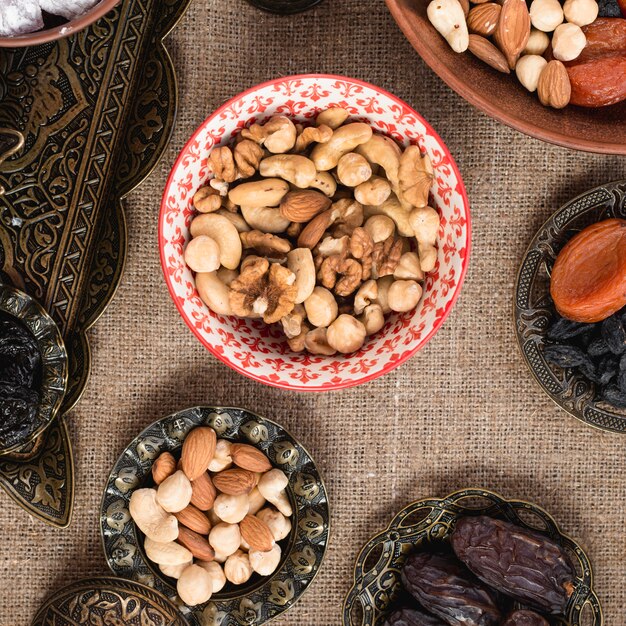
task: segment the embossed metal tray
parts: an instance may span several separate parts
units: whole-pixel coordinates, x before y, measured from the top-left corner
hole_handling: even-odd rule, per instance
[[[278,424],[243,409],[219,407],[197,407],[184,410],[155,422],[134,439],[120,456],[109,478],[102,500],[100,522],[104,551],[110,568],[116,575],[149,585],[175,602],[191,624],[198,626],[236,626],[265,624],[291,607],[310,586],[319,571],[328,546],[330,527],[330,514],[326,488],[311,456],[302,445]],[[268,577],[255,577],[244,585],[227,587],[204,604],[193,607],[186,607],[176,595],[175,581],[164,576],[145,555],[142,538],[130,516],[128,508],[133,491],[150,483],[153,461],[164,451],[179,452],[185,437],[190,430],[199,425],[207,425],[213,428],[221,438],[248,443],[261,449],[270,459],[273,465],[283,470],[289,479],[288,491],[293,505],[292,532],[284,541],[281,563],[275,573]]]
[[[399,574],[407,556],[413,551],[446,541],[458,518],[469,515],[486,515],[506,520],[525,528],[542,532],[561,545],[570,555],[577,574],[574,591],[568,603],[566,621],[556,618],[552,623],[561,626],[602,626],[604,622],[601,608],[593,586],[593,574],[590,560],[581,546],[562,532],[552,517],[544,509],[525,501],[508,499],[488,490],[470,488],[453,493],[446,497],[421,500],[408,505],[397,514],[386,529],[369,540],[360,553],[355,563],[354,582],[343,604],[343,626],[382,626],[385,617],[403,593]]]
[[[546,330],[555,314],[554,306],[549,294],[549,278],[556,257],[563,246],[577,232],[592,223],[612,217],[626,219],[626,180],[595,188],[573,199],[562,207],[541,227],[531,243],[522,261],[516,283],[514,309],[516,335],[522,356],[537,382],[556,404],[578,419],[593,427],[615,432],[626,433],[626,410],[616,408],[601,400],[596,391],[595,385],[574,370],[558,368],[547,363],[543,355],[543,346]]]
[[[86,30],[69,38],[31,48],[1,50],[0,57],[0,186],[5,192],[0,197],[0,280],[13,283],[41,303],[60,328],[70,357],[68,388],[59,417],[45,433],[26,448],[0,460],[0,486],[27,511],[45,522],[62,527],[70,523],[73,504],[73,459],[65,416],[79,399],[89,377],[90,355],[86,331],[94,324],[114,295],[123,269],[126,247],[126,233],[122,199],[152,171],[168,142],[175,117],[177,94],[175,74],[163,42],[191,0],[123,0],[117,8]]]
[[[78,581],[56,592],[43,604],[30,626],[75,626],[79,624],[123,624],[127,626],[189,626],[175,605],[153,589],[135,582],[113,577],[101,577]]]

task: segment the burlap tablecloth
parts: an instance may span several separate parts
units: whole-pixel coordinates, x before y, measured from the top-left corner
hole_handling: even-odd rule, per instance
[[[309,448],[326,480],[331,499],[333,532],[324,568],[310,590],[276,625],[338,626],[343,597],[350,587],[354,560],[361,545],[402,507],[414,499],[447,493],[466,486],[481,486],[535,502],[550,511],[569,534],[581,540],[592,558],[607,626],[626,625],[626,519],[625,438],[589,429],[553,405],[532,380],[517,352],[512,323],[512,298],[515,275],[522,255],[535,230],[561,203],[588,188],[626,176],[625,159],[563,150],[529,138],[485,117],[446,87],[420,59],[397,28],[382,0],[326,0],[313,11],[290,18],[265,15],[240,0],[195,0],[168,42],[179,77],[180,109],[174,137],[158,169],[127,201],[129,244],[127,267],[116,298],[90,335],[94,368],[84,396],[70,420],[76,463],[76,501],[72,527],[59,531],[31,518],[0,492],[0,625],[25,626],[48,593],[83,577],[106,573],[98,522],[101,493],[111,467],[129,440],[153,420],[189,405],[218,403],[248,407],[284,424]],[[470,270],[460,298],[445,325],[422,352],[398,370],[370,384],[342,392],[305,395],[276,390],[245,379],[211,357],[180,319],[162,279],[157,246],[157,218],[161,191],[174,158],[196,126],[224,100],[253,85],[279,75],[316,71],[342,74],[370,81],[396,94],[420,111],[446,141],[464,176],[472,204],[473,246]]]

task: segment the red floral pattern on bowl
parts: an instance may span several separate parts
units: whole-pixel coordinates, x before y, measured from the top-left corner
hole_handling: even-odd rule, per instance
[[[183,149],[170,174],[162,200],[159,228],[159,239],[162,267],[171,296],[185,322],[212,354],[238,372],[266,384],[291,390],[318,391],[344,388],[363,383],[389,372],[415,354],[439,329],[457,299],[468,266],[471,230],[468,199],[460,174],[447,148],[427,122],[404,102],[377,87],[354,79],[324,75],[306,75],[282,78],[260,85],[237,96],[222,106],[203,123]],[[359,351],[351,355],[319,356],[291,351],[279,327],[266,325],[262,321],[221,316],[211,311],[201,300],[195,287],[194,276],[184,263],[183,252],[189,237],[189,227],[194,214],[192,199],[196,190],[210,178],[208,155],[215,145],[228,143],[244,127],[254,122],[263,122],[276,113],[286,115],[295,121],[310,121],[318,112],[332,106],[341,106],[352,113],[351,120],[368,122],[376,130],[392,137],[403,144],[417,144],[430,155],[436,173],[431,202],[442,216],[436,269],[427,277],[422,301],[414,311],[389,316],[382,330],[369,338]]]

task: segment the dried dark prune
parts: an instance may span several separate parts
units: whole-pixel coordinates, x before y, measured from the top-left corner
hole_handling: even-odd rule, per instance
[[[542,534],[528,530],[507,522],[483,516],[460,518],[451,537],[452,548],[459,558],[474,574],[491,587],[516,600],[555,614],[564,613],[568,601],[574,589],[574,570],[566,553],[558,544]]]
[[[617,18],[622,17],[620,7],[616,0],[598,0],[599,12],[599,17],[604,17]]]
[[[510,614],[503,624],[503,626],[549,626],[548,621],[540,615],[532,611],[526,610],[519,610]]]
[[[386,620],[383,626],[445,626],[445,623],[435,617],[418,610],[405,608],[393,612]]]
[[[590,363],[589,358],[582,349],[574,346],[557,344],[559,345],[546,345],[544,348],[544,356],[547,361],[562,368],[572,368],[581,366],[584,363]]]
[[[416,553],[408,557],[401,574],[403,584],[407,591],[412,594],[425,609],[439,617],[451,626],[496,626],[501,621],[501,614],[495,603],[492,593],[463,566],[451,557],[442,555],[427,553]]]
[[[601,326],[602,330],[602,336],[611,352],[617,355],[620,355],[626,351],[626,330],[621,320],[621,316],[616,314],[603,321]]]

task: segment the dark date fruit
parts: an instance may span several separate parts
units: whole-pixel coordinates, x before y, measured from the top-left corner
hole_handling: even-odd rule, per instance
[[[503,624],[503,626],[549,626],[548,621],[540,615],[532,611],[526,610],[519,610],[510,614]]]
[[[13,318],[4,315],[0,317],[0,447],[10,447],[26,439],[35,430],[40,398],[38,390],[41,373],[41,355],[35,339],[26,328]]]
[[[483,516],[460,518],[450,539],[456,556],[479,578],[489,586],[514,599],[554,614],[563,614],[574,587],[574,570],[566,553],[558,544],[542,534],[528,530],[507,522]]]
[[[546,344],[543,349],[546,361],[561,368],[578,370],[583,376],[598,386],[598,393],[604,401],[618,408],[626,408],[626,307],[600,323],[584,324],[573,322],[557,316],[546,332]]]
[[[428,553],[416,553],[409,556],[402,570],[401,576],[404,587],[428,611],[439,617],[451,626],[495,626],[500,623],[501,614],[495,603],[493,594],[464,567],[452,557]]]
[[[414,609],[405,608],[393,612],[386,620],[383,626],[445,626],[445,623],[433,616]]]

